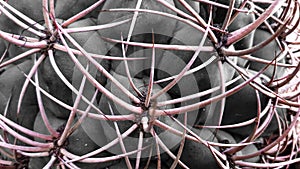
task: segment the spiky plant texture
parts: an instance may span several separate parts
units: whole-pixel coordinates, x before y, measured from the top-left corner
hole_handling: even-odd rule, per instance
[[[300,56],[299,1],[293,0],[162,0],[0,0],[0,156],[0,168],[181,168],[280,168],[299,167],[300,100],[299,83]]]

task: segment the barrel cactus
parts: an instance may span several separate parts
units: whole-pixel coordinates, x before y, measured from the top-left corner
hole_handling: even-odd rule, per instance
[[[0,138],[0,168],[97,168],[101,169],[132,168],[279,168],[299,167],[300,159],[298,154],[300,128],[299,63],[300,53],[299,2],[295,0],[214,0],[56,0],[0,0]]]

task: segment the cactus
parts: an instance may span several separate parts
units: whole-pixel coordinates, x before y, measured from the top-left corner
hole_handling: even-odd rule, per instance
[[[112,168],[265,168],[296,167],[300,160],[298,156],[300,103],[299,99],[300,39],[299,1],[267,0],[258,1],[230,0],[203,1],[189,0],[60,0],[0,0],[0,158],[0,168]]]

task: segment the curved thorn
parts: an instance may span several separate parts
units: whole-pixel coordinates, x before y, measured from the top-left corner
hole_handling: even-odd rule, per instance
[[[121,105],[125,108],[129,110],[137,113],[141,113],[142,112],[141,108],[133,106],[122,100],[114,95],[92,77],[89,72],[86,72],[81,64],[77,59],[68,46],[64,38],[60,32],[59,30],[59,35],[66,48],[67,46],[68,53],[71,58],[80,71],[81,71],[94,86],[109,98],[117,103]],[[127,94],[131,99],[137,103],[139,103],[139,99],[137,98],[132,94],[119,82],[96,61],[88,55],[76,41],[60,27],[59,28],[60,30],[65,33],[66,37],[76,45],[85,55],[93,64],[97,65],[102,73],[105,73],[109,79],[114,81],[115,84],[119,84],[118,87]]]
[[[208,32],[209,27],[204,34],[198,48],[195,52],[194,54],[188,63],[182,70],[175,79],[174,79],[166,86],[161,90],[152,96],[151,99],[155,99],[164,93],[165,93],[169,90],[174,86],[177,84],[177,83],[184,75],[190,68],[196,59],[199,55],[202,50],[201,50],[206,40]]]
[[[116,132],[120,143],[121,149],[123,154],[126,154],[127,153],[126,148],[124,144],[123,139],[121,135],[121,133],[117,122],[113,122],[115,127]],[[125,162],[126,164],[128,169],[132,169],[132,165],[131,164],[128,156],[125,156],[127,157],[123,157],[125,158]],[[112,115],[114,115],[114,113],[110,103],[108,102],[109,109]],[[141,148],[140,146],[139,149]]]
[[[1,4],[14,13],[18,16],[23,19],[31,25],[42,31],[44,31],[46,28],[45,27],[41,25],[37,22],[28,17],[19,11],[17,10],[6,2],[2,0],[0,0],[0,4]]]
[[[21,40],[15,38],[11,36],[7,33],[3,31],[0,30],[0,37],[9,42],[18,46],[20,46],[30,48],[37,48],[42,49],[47,47],[48,45],[48,43],[44,40],[37,42],[28,42]]]
[[[264,22],[264,20],[265,20],[276,11],[277,11],[277,8],[281,7],[284,1],[280,0],[275,0],[265,11],[260,17],[256,19],[253,23],[246,26],[242,28],[231,33],[231,37],[230,35],[227,40],[226,45],[229,46],[234,43],[240,40],[250,33],[252,31],[257,28],[260,24]]]
[[[46,55],[44,54],[42,54],[39,58],[34,64],[28,74],[28,76],[26,76],[26,79],[21,90],[20,95],[18,100],[17,109],[17,116],[20,112],[21,106],[22,101],[26,91],[29,84],[30,80],[36,72],[38,68],[38,67],[42,62],[45,59]],[[22,71],[24,73],[21,69],[20,71]]]
[[[67,38],[67,39],[71,41],[71,43],[79,49],[91,63],[95,65],[100,72],[102,73],[110,80],[122,91],[133,101],[136,103],[140,103],[140,100],[126,89],[122,84],[118,81],[107,71],[103,68],[101,64],[100,64],[87,53],[71,36],[59,25],[57,25],[60,30]],[[130,108],[135,111],[139,112],[136,107],[132,106],[125,102],[114,96],[105,88],[100,84],[93,78],[87,76],[92,76],[86,73],[85,74],[91,82],[91,83],[96,84],[98,84],[96,86],[98,89],[108,96],[108,98],[112,99],[118,103],[123,105],[127,104],[127,105],[123,107],[127,107],[129,111],[130,109]],[[71,56],[72,60],[77,62],[76,60],[77,60],[73,53],[72,54],[70,50],[68,50],[69,55]],[[66,47],[68,46],[65,41],[60,32],[59,31],[59,36],[60,36],[63,42]],[[75,65],[80,66],[78,62],[77,64]],[[107,91],[105,92],[102,91]]]
[[[154,44],[155,40],[154,39],[154,34],[152,29],[152,40],[153,46],[152,51],[151,66],[150,74],[149,79],[147,93],[145,101],[145,106],[148,107],[149,107],[151,99],[152,92],[153,88],[154,77],[155,65],[155,51]]]
[[[86,76],[83,76],[81,82],[78,94],[77,93],[76,98],[72,107],[72,111],[71,111],[68,119],[63,132],[61,135],[61,136],[57,142],[58,146],[62,146],[66,140],[69,135],[68,134],[70,131],[72,123],[73,125],[73,121],[74,121],[78,106],[82,98],[83,91],[86,83]],[[89,63],[86,67],[86,71],[90,70],[89,69]]]
[[[66,162],[70,162],[81,161],[85,159],[100,153],[119,143],[119,138],[117,138],[113,140],[107,144],[98,149],[88,153],[88,154],[83,155],[79,157],[74,158],[71,160]],[[123,140],[125,137],[126,139],[126,137],[138,128],[138,126],[139,125],[135,124],[133,125],[121,135]]]
[[[95,9],[105,1],[106,0],[99,0],[87,8],[83,10],[77,14],[68,19],[62,23],[62,27],[67,27],[74,22],[80,19],[85,16],[89,13]]]
[[[35,76],[36,87],[35,88],[37,100],[39,108],[39,111],[41,115],[42,119],[44,123],[44,124],[49,132],[53,137],[58,138],[59,134],[58,132],[54,130],[49,121],[45,111],[42,99],[40,89],[39,91],[40,86],[39,88],[39,81],[38,74],[36,71]],[[36,55],[35,57],[35,64],[36,62]],[[29,84],[29,81],[28,82]]]
[[[139,97],[140,97],[144,96],[142,94],[135,85],[133,81],[131,76],[129,66],[128,68],[128,63],[126,59],[126,51],[124,45],[125,44],[120,45],[122,46],[122,53],[124,60],[124,64],[127,77],[131,87],[132,87],[132,88],[136,93]],[[123,36],[121,36],[121,40],[123,41]]]
[[[14,16],[8,11],[3,7],[0,5],[0,11],[3,13],[9,18],[13,21],[18,25],[34,34],[40,37],[46,37],[46,35],[45,34],[34,29],[27,25],[23,22]],[[3,3],[3,0],[0,0],[0,4],[2,2],[2,4],[4,4],[6,3]],[[37,24],[36,23],[35,21],[33,25]],[[25,15],[22,16],[25,17]],[[30,25],[32,25],[31,23]]]

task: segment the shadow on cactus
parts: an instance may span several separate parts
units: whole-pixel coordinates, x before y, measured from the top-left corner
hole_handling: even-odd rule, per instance
[[[297,168],[299,139],[299,68],[299,2],[274,0],[252,1],[235,0],[231,1],[153,0],[104,0],[94,1],[68,0],[56,1],[52,0],[34,1],[0,0],[0,123],[1,132],[0,143],[0,168],[151,168],[265,168],[292,167]]]

